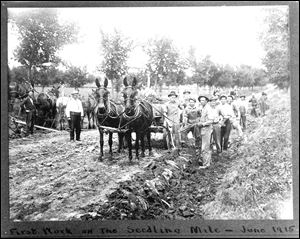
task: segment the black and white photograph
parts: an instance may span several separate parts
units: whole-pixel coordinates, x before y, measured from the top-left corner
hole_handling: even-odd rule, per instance
[[[232,228],[227,223],[224,230],[195,223],[186,230],[193,236],[226,232],[256,236],[266,234],[282,234],[299,235],[299,221],[288,225],[264,227],[259,221],[299,220],[295,214],[295,183],[294,177],[299,171],[293,149],[299,130],[294,122],[292,102],[299,103],[299,93],[293,92],[293,67],[298,67],[300,62],[292,63],[290,4],[228,5],[160,5],[158,0],[147,6],[128,4],[124,6],[71,4],[62,6],[53,4],[22,6],[6,4],[6,21],[0,24],[6,24],[6,47],[5,64],[1,63],[1,71],[5,70],[5,78],[1,77],[1,92],[6,91],[5,98],[7,121],[0,126],[7,134],[7,184],[8,220],[13,223],[64,222],[95,222],[99,223],[112,222],[115,226],[128,223],[124,230],[129,235],[150,236],[156,234],[179,236],[185,223],[239,220],[258,221],[252,227],[247,224]],[[16,226],[5,230],[5,236],[35,235],[35,229],[19,230]],[[44,227],[40,229],[41,236],[63,236],[73,233]],[[137,227],[131,222],[159,222],[153,225]],[[98,230],[97,235],[108,234],[117,229]],[[92,229],[80,233],[93,234]],[[296,61],[300,49],[296,47]],[[162,223],[179,226],[168,227]]]

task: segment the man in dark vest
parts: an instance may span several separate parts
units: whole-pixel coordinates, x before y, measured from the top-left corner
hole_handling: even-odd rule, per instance
[[[25,109],[26,115],[27,136],[30,132],[30,134],[33,134],[33,131],[36,113],[36,108],[34,102],[33,91],[30,91],[25,99],[20,105],[20,107]]]

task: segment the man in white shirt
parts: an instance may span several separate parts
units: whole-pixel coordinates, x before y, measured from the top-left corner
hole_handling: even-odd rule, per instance
[[[180,146],[180,136],[179,132],[180,124],[180,119],[181,111],[179,107],[179,103],[177,99],[178,96],[175,91],[171,91],[169,95],[168,96],[170,100],[166,104],[164,107],[164,113],[167,117],[164,122],[165,127],[170,129],[170,134],[172,134],[167,136],[171,138],[167,139],[168,149],[172,146],[169,144],[173,141],[175,143],[171,143],[177,148],[181,147]]]
[[[248,103],[245,99],[245,95],[241,95],[240,98],[239,104],[240,120],[240,125],[242,126],[242,130],[245,131],[246,129],[246,117],[248,110]]]
[[[83,119],[84,114],[83,110],[82,103],[79,99],[79,92],[76,90],[72,92],[72,97],[68,102],[66,108],[66,115],[70,124],[70,140],[73,141],[74,141],[74,129],[76,133],[76,140],[79,141],[80,141],[81,124],[81,120]]]
[[[221,95],[220,100],[220,105],[218,105],[218,109],[219,115],[221,115],[223,117],[223,121],[221,125],[222,125],[221,130],[221,149],[226,151],[228,149],[228,145],[229,137],[231,130],[231,124],[232,120],[235,116],[232,106],[230,106],[227,102],[227,96],[225,95]]]
[[[237,130],[238,131],[238,135],[240,139],[243,137],[243,133],[241,125],[239,124],[240,116],[240,112],[236,103],[233,96],[231,95],[230,94],[227,98],[227,103],[232,107],[235,117],[233,117],[231,118],[232,128]]]

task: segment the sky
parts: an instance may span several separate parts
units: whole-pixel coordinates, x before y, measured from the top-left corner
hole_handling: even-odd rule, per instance
[[[130,67],[136,69],[145,67],[147,61],[147,57],[140,47],[150,39],[155,38],[166,37],[172,39],[175,45],[183,55],[186,55],[191,45],[196,49],[196,55],[200,59],[206,55],[210,55],[213,61],[220,64],[228,64],[234,66],[245,64],[255,67],[263,67],[262,63],[262,59],[265,54],[259,40],[259,34],[262,29],[264,13],[263,9],[268,6],[231,6],[205,7],[140,7],[132,8],[128,7],[122,8],[57,8],[61,22],[68,21],[74,21],[80,26],[80,36],[79,43],[71,45],[65,46],[60,53],[63,60],[78,66],[86,66],[89,72],[96,73],[96,67],[102,62],[101,51],[101,41],[100,28],[106,33],[111,33],[116,29],[122,32],[123,35],[133,40],[136,47],[131,54],[128,62]],[[9,26],[8,31],[8,39],[9,63],[12,64],[13,52],[18,43],[16,33]],[[8,17],[11,10],[16,12],[27,10],[18,8],[8,8]]]

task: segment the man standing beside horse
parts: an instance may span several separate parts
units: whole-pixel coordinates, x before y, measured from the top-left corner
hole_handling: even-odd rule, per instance
[[[26,114],[26,121],[27,131],[26,133],[28,136],[29,132],[31,134],[33,134],[33,130],[36,116],[36,109],[33,95],[33,91],[29,91],[27,98],[20,104],[20,108],[25,108]]]
[[[171,145],[176,148],[179,148],[180,144],[180,137],[179,133],[180,123],[180,116],[181,112],[179,103],[177,100],[178,95],[174,92],[176,91],[171,91],[168,96],[169,97],[169,101],[165,106],[164,112],[167,117],[164,123],[164,126],[169,130],[167,143],[168,145],[168,149],[170,149]]]
[[[84,114],[83,110],[82,103],[79,98],[79,94],[78,90],[74,90],[72,93],[72,97],[68,102],[66,108],[66,115],[68,119],[70,126],[70,141],[74,141],[74,130],[76,133],[76,141],[80,141],[81,125],[81,120],[83,120]]]

